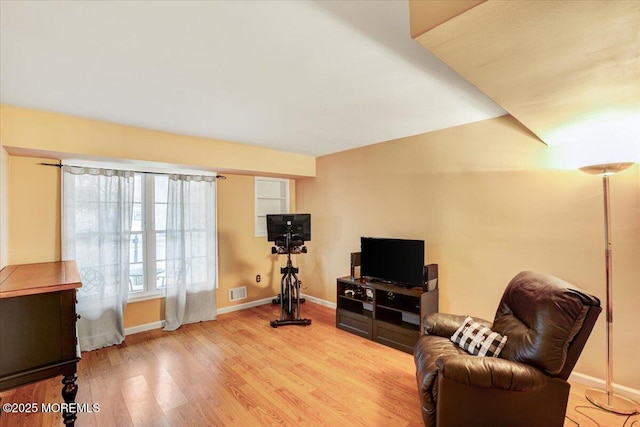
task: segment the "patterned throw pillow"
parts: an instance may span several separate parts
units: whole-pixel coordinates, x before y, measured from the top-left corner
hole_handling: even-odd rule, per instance
[[[503,348],[507,341],[507,336],[503,336],[481,324],[476,322],[468,315],[463,323],[450,338],[450,340],[469,353],[473,355],[492,357],[497,357]]]

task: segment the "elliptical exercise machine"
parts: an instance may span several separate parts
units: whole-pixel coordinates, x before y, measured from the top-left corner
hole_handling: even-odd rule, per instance
[[[311,319],[300,318],[300,304],[303,299],[299,297],[300,281],[297,276],[299,268],[293,266],[291,259],[291,254],[298,254],[307,253],[307,249],[303,242],[310,240],[310,214],[294,214],[292,215],[267,215],[267,223],[268,239],[276,244],[271,250],[272,254],[287,255],[287,266],[281,268],[281,291],[274,303],[279,300],[281,308],[281,318],[270,322],[270,326],[274,328],[287,325],[299,325],[306,326],[311,324]]]

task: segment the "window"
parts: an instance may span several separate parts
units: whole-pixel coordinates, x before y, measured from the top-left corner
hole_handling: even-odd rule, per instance
[[[186,283],[188,293],[194,284],[200,286],[217,286],[216,207],[215,177],[214,173],[179,169],[171,171],[155,168],[141,172],[121,169],[118,164],[82,161],[85,166],[64,165],[62,208],[62,259],[75,259],[83,279],[82,300],[101,299],[106,295],[114,296],[116,308],[126,294],[128,301],[165,297],[173,283]],[[174,269],[167,259],[167,251],[180,262],[180,270]],[[169,191],[176,182],[182,183],[174,201],[168,199],[174,192]],[[172,232],[180,236],[171,240]],[[166,222],[175,218],[173,226]]]
[[[165,297],[165,330],[174,330],[182,324],[214,319],[216,315],[215,289],[217,284],[216,199],[215,175],[166,174],[159,171],[139,172],[101,167],[64,165],[62,185],[62,259],[75,259],[84,285],[77,292],[78,310],[83,316],[78,322],[80,345],[89,350],[120,343],[124,339],[123,308],[128,301]]]
[[[168,181],[168,175],[141,174],[136,173],[134,179],[134,198],[130,244],[130,258],[129,289],[130,299],[143,299],[160,295],[164,295],[166,276],[166,228]]]
[[[257,177],[255,179],[255,237],[267,236],[266,221],[266,214],[276,214],[289,213],[289,179]]]

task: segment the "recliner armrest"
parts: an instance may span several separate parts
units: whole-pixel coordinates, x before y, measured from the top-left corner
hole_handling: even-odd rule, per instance
[[[444,356],[437,359],[436,364],[442,376],[458,383],[480,388],[498,388],[513,391],[529,391],[546,385],[551,380],[548,376],[532,366],[499,358],[459,355],[457,356]]]
[[[450,338],[453,334],[462,324],[467,316],[444,313],[439,313],[435,312],[428,315],[425,319],[425,334],[431,335],[435,335],[443,337]],[[492,323],[486,320],[474,317],[474,320],[490,328],[491,328]]]

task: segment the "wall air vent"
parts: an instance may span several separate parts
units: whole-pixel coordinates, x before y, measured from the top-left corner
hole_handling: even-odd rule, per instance
[[[236,301],[244,299],[248,298],[247,297],[247,288],[246,286],[243,286],[239,287],[233,288],[229,290],[229,301]]]

